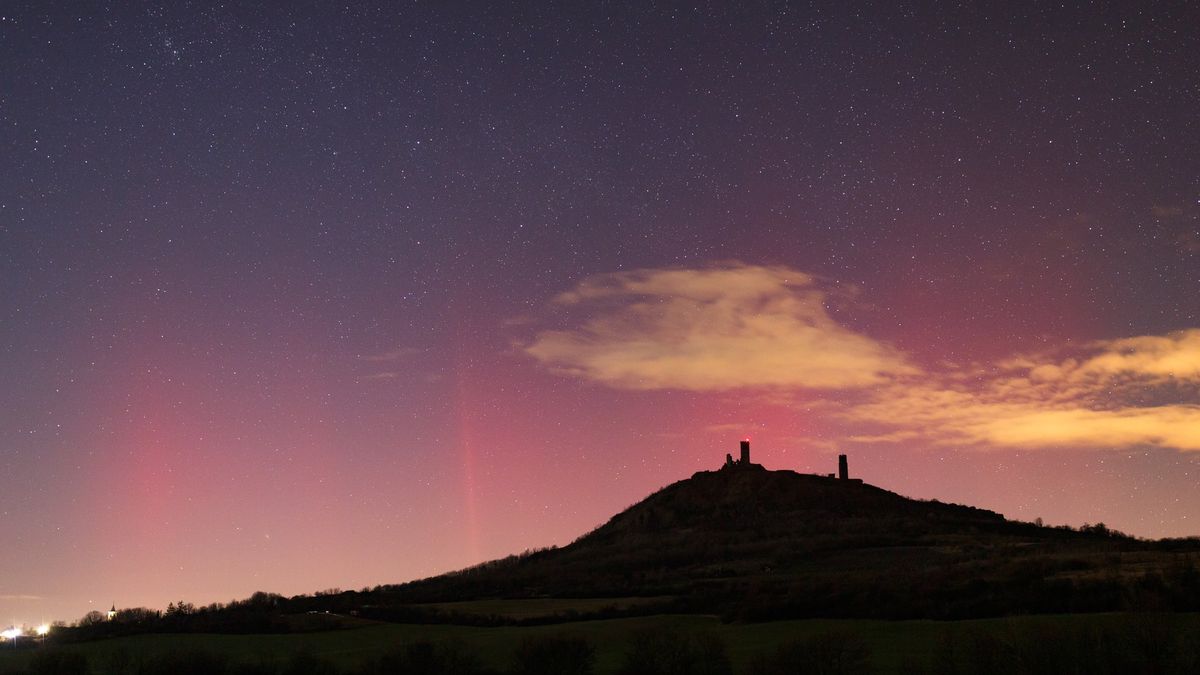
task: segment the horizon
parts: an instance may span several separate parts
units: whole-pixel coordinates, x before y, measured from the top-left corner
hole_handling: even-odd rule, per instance
[[[671,486],[690,480],[700,473],[718,473],[741,465],[735,460],[732,465],[724,464],[716,468],[700,469],[691,475],[668,482],[652,490],[633,504],[619,509],[601,522],[562,544],[557,543],[540,546],[529,546],[519,551],[512,551],[503,555],[474,562],[461,567],[439,571],[431,575],[396,581],[384,581],[357,589],[353,588],[329,587],[298,592],[280,593],[283,597],[316,596],[332,592],[365,591],[381,586],[400,585],[429,578],[452,574],[523,552],[548,548],[559,548],[574,543],[608,522],[617,515],[645,501],[652,496]],[[90,610],[103,614],[130,609],[148,609],[161,612],[167,611],[168,606],[187,603],[199,608],[217,604],[226,605],[233,602],[244,600],[257,593],[276,594],[274,589],[260,588],[246,595],[227,599],[213,599],[201,601],[185,598],[173,601],[162,607],[133,605],[124,606],[114,602],[107,611],[102,608]],[[839,482],[862,484],[892,492],[886,488],[872,483],[856,476],[851,472],[845,477],[839,476],[837,472],[805,472],[786,467],[772,468],[757,462],[751,462],[749,466],[761,468],[767,472],[784,472]],[[53,630],[53,624],[62,623],[73,626],[79,619],[50,618],[37,621],[10,620],[7,630],[19,629],[24,637],[45,635]],[[1040,522],[1024,521],[1038,526],[1057,529],[1066,528],[1072,529],[1105,524],[1101,523],[1084,523],[1078,526],[1068,523],[1043,523],[1041,518],[1036,518]],[[922,499],[893,492],[902,498],[919,501],[942,501],[935,498]],[[966,502],[941,502],[949,505],[977,506]],[[1005,514],[999,514],[1011,522],[1020,521]],[[1114,532],[1121,535],[1136,536],[1110,528]],[[1199,534],[1184,538],[1200,538]],[[740,443],[750,443],[747,438]]]
[[[316,3],[93,7],[61,2],[17,3],[0,10],[0,48],[12,74],[0,99],[0,460],[0,622],[75,621],[92,609],[229,601],[262,590],[289,595],[403,582],[533,548],[566,543],[675,478],[717,467],[736,439],[750,437],[762,465],[823,474],[849,453],[852,475],[905,496],[978,506],[1021,521],[1105,525],[1144,538],[1200,536],[1200,135],[1194,119],[1200,88],[1188,41],[1192,9],[1017,7],[682,7],[400,7],[370,0],[341,8]]]

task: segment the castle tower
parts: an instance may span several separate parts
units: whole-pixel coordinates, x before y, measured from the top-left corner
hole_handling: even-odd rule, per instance
[[[839,461],[839,472],[838,477],[842,480],[849,480],[847,455],[843,454],[838,455]]]
[[[750,464],[750,440],[742,440],[740,443],[740,463],[746,465]]]

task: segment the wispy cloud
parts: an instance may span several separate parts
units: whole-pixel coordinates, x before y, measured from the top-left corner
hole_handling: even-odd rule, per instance
[[[375,354],[358,356],[360,360],[374,362],[395,362],[408,359],[423,352],[420,349],[411,347],[399,347],[391,350]]]
[[[918,369],[898,351],[881,342],[844,328],[832,318],[827,307],[828,294],[813,276],[789,268],[736,265],[700,269],[650,269],[591,277],[554,300],[561,309],[587,311],[587,317],[570,328],[540,331],[524,350],[551,369],[620,388],[713,391],[751,387],[831,389],[857,388],[884,383],[892,376],[917,374]]]
[[[361,376],[360,375],[357,379],[361,381],[386,380],[396,379],[402,376],[401,373],[394,371],[385,371]]]
[[[416,356],[422,354],[423,350],[417,348],[401,346],[384,352],[358,356],[358,360],[375,364],[377,368],[387,368],[387,369],[359,376],[355,379],[361,382],[376,382],[387,381],[414,376],[413,372],[404,372],[398,369],[401,365],[413,361]]]
[[[1194,230],[1186,230],[1179,233],[1176,237],[1176,242],[1181,250],[1185,253],[1190,254],[1200,253],[1200,227]]]
[[[822,394],[824,413],[842,427],[842,440],[863,443],[921,443],[989,448],[1114,447],[1153,446],[1200,452],[1200,329],[1130,337],[966,367],[943,364],[920,368],[914,359],[883,342],[839,324],[828,309],[830,293],[816,277],[789,268],[735,265],[697,269],[644,270],[591,277],[554,300],[559,309],[584,314],[566,328],[540,331],[524,348],[527,353],[552,370],[620,388],[706,391],[759,390],[774,400],[805,392],[806,406],[813,406],[812,393]]]
[[[1151,206],[1151,213],[1155,219],[1164,230],[1169,239],[1174,241],[1180,252],[1188,256],[1200,253],[1200,213],[1194,204],[1190,206],[1165,204]]]
[[[40,601],[44,599],[42,596],[27,594],[0,594],[0,600],[11,601]]]
[[[1161,219],[1167,219],[1178,218],[1184,215],[1184,209],[1178,206],[1170,205],[1152,205],[1151,212],[1154,217]]]

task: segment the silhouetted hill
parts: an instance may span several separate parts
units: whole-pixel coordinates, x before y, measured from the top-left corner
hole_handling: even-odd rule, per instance
[[[348,621],[373,620],[483,624],[545,622],[660,612],[713,613],[740,620],[812,617],[877,618],[974,618],[1013,614],[1118,611],[1136,609],[1200,611],[1200,539],[1149,541],[1135,539],[1097,525],[1076,530],[1009,521],[997,513],[973,507],[910,499],[862,482],[764,469],[749,462],[695,475],[661,489],[566,547],[529,552],[424,580],[356,592],[333,591],[289,598],[261,592],[242,602],[198,608],[182,603],[163,614],[146,610],[125,610],[116,621],[84,626],[62,636],[63,641],[151,631],[242,632],[314,630]],[[530,605],[555,608],[550,614],[513,611]],[[588,602],[558,602],[570,598],[588,598]]]
[[[858,481],[841,480],[786,471],[770,471],[752,468],[701,472],[663,489],[611,519],[608,523],[580,539],[574,546],[587,547],[627,543],[639,544],[649,538],[660,540],[664,536],[681,539],[697,535],[707,537],[719,534],[723,539],[739,540],[749,538],[761,540],[845,537],[886,534],[895,535],[894,524],[904,522],[911,536],[976,527],[993,527],[1006,522],[999,514],[978,508],[932,502],[918,502]]]
[[[1200,542],[1144,542],[1108,530],[1101,525],[1081,531],[1009,521],[997,513],[973,507],[913,500],[862,482],[764,469],[751,465],[699,473],[660,490],[568,546],[495,561],[455,573],[387,589],[390,602],[438,602],[493,597],[670,596],[670,610],[718,612],[733,617],[762,619],[789,616],[913,617],[971,617],[1013,613],[1117,610],[1140,604],[1200,609],[1200,584],[1196,583],[1195,558]]]

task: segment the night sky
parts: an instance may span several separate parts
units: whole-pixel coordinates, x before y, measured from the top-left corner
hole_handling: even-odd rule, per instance
[[[535,547],[567,543],[662,485],[719,465],[745,436],[765,466],[828,473],[844,451],[853,474],[903,495],[967,503],[1053,524],[1098,523],[1145,537],[1200,535],[1200,12],[1194,5],[973,2],[911,12],[888,3],[585,3],[507,8],[437,2],[105,3],[24,1],[0,4],[0,624],[77,619],[90,609],[226,601],[264,590],[288,594],[401,582]]]

